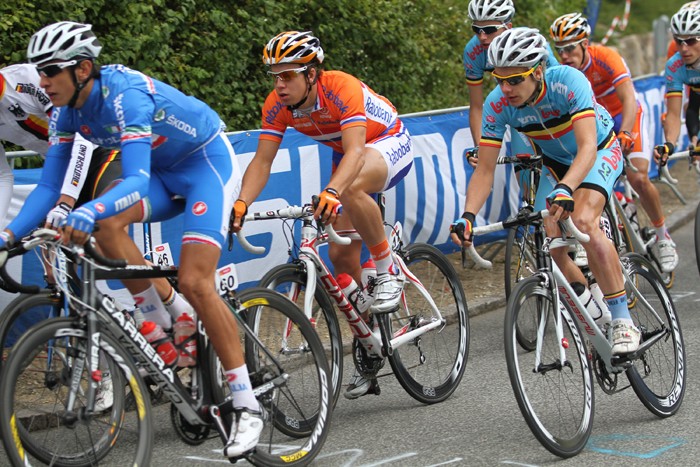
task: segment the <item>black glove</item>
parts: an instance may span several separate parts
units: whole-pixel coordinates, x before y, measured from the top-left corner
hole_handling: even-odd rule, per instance
[[[475,225],[475,214],[468,212],[464,212],[461,217],[453,222],[450,227],[450,232],[456,234],[461,241],[467,240],[471,241],[473,236],[473,229]]]
[[[574,201],[572,196],[572,192],[571,188],[566,185],[562,183],[558,183],[554,188],[554,189],[547,197],[547,206],[549,207],[553,204],[559,205],[567,212],[574,212]]]

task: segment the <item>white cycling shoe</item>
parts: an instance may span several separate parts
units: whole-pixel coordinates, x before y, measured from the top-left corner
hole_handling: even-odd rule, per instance
[[[261,412],[254,412],[245,408],[234,409],[235,415],[228,441],[224,448],[223,452],[226,457],[232,459],[243,457],[254,449],[258,443],[264,424]]]

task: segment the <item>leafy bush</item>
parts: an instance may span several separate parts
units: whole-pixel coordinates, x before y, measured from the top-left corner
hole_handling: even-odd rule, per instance
[[[272,86],[261,62],[262,48],[269,38],[282,30],[297,29],[312,30],[321,39],[327,58],[326,69],[341,69],[357,76],[378,92],[388,97],[401,113],[468,105],[461,60],[462,49],[472,34],[467,16],[468,0],[287,0],[283,2],[270,0],[152,0],[148,2],[127,2],[107,0],[26,0],[18,3],[4,2],[0,7],[0,61],[7,64],[25,61],[26,46],[32,34],[45,25],[60,20],[70,20],[92,24],[104,47],[100,59],[101,63],[121,63],[151,75],[203,100],[219,112],[231,131],[259,128],[262,103]],[[515,0],[517,12],[514,24],[536,27],[546,34],[549,23],[559,14],[582,9],[586,0]]]

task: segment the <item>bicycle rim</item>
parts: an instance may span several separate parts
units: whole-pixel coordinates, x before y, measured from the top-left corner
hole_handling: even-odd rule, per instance
[[[564,302],[562,312],[557,314],[551,291],[543,287],[539,277],[531,277],[519,283],[507,305],[504,330],[506,359],[510,381],[521,412],[533,434],[547,450],[563,458],[574,456],[584,448],[592,430],[594,399],[592,374],[582,336],[568,306]],[[524,352],[518,346],[515,333],[519,313],[533,313],[544,318],[538,329],[540,351]],[[563,340],[557,338],[555,316],[562,318]],[[565,348],[566,365],[561,365],[560,351]],[[540,366],[536,368],[536,358],[540,355]]]
[[[129,357],[121,352],[115,341],[103,333],[100,353],[101,369],[112,372],[113,405],[99,414],[85,415],[86,394],[88,379],[87,368],[80,373],[80,388],[73,410],[68,413],[66,405],[73,368],[85,362],[86,336],[83,329],[75,328],[73,319],[54,319],[40,323],[27,332],[16,345],[3,370],[0,388],[0,429],[7,454],[14,465],[46,464],[60,466],[85,466],[114,463],[120,465],[148,465],[151,455],[153,428],[150,416],[150,402],[141,396],[147,394],[145,387]],[[127,407],[126,400],[128,390],[137,403]]]
[[[404,389],[416,400],[429,404],[443,401],[451,395],[459,384],[466,368],[469,345],[469,325],[466,298],[455,269],[438,249],[424,244],[414,244],[407,248],[404,260],[410,271],[427,290],[447,324],[429,331],[395,349],[389,360],[396,377]],[[396,336],[430,323],[433,318],[433,310],[429,303],[412,281],[407,278],[402,303],[398,312],[380,315],[391,336]]]
[[[274,466],[305,465],[311,462],[321,449],[330,429],[331,407],[331,383],[327,360],[319,339],[307,318],[288,299],[268,289],[258,287],[245,290],[239,294],[240,307],[239,334],[245,343],[245,357],[254,390],[258,391],[257,398],[265,412],[265,426],[255,451],[246,458],[255,465]],[[288,336],[291,351],[279,349],[279,329],[289,320],[292,324],[292,331]],[[220,374],[212,372],[215,376],[215,400],[222,401],[228,390]],[[257,340],[244,329],[244,320],[248,323],[257,322]]]
[[[334,408],[336,404],[342,388],[343,354],[342,334],[333,304],[320,281],[317,281],[312,308],[312,324],[320,339],[328,359],[328,364],[331,369],[333,393],[332,402]],[[269,271],[260,281],[259,286],[275,290],[291,300],[303,311],[306,287],[307,276],[302,265],[298,264],[284,264],[276,267]],[[289,344],[284,341],[282,332],[280,332],[280,346]],[[257,322],[251,323],[253,331],[257,333]]]
[[[642,403],[653,413],[660,417],[667,417],[677,412],[683,400],[686,383],[686,369],[685,348],[680,325],[671,297],[649,262],[641,256],[630,254],[625,256],[623,262],[632,282],[626,281],[627,295],[637,297],[630,313],[635,324],[642,333],[641,346],[646,341],[659,338],[640,358],[633,361],[633,366],[626,373],[632,387]]]

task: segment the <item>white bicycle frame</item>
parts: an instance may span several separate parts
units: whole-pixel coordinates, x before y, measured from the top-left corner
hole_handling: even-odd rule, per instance
[[[546,287],[551,290],[556,290],[555,296],[555,309],[558,314],[554,320],[556,326],[555,330],[558,341],[562,342],[564,335],[562,316],[562,297],[567,303],[575,315],[570,318],[578,320],[580,329],[605,363],[609,373],[619,373],[626,369],[627,359],[614,361],[612,351],[612,345],[607,337],[592,318],[555,262],[551,261],[551,273],[542,270],[536,273]],[[639,292],[620,259],[626,286],[630,288],[637,302],[636,306],[643,306],[651,311],[659,323],[663,323],[655,310]],[[541,363],[542,342],[547,321],[547,315],[543,313],[540,317],[540,321],[538,325],[535,361],[535,368],[539,368]],[[544,247],[545,251],[554,248],[564,247],[568,248],[571,240],[547,237]],[[633,359],[645,352],[647,348],[652,345],[666,334],[660,333],[650,339],[644,341],[636,352],[629,355],[629,359]],[[589,238],[575,227],[569,217],[564,225],[578,242],[587,242]],[[483,234],[503,230],[503,222],[474,228],[474,235]],[[472,245],[468,250],[470,256],[479,267],[490,268],[492,263],[480,257]],[[562,365],[567,361],[565,346],[561,345],[559,349]],[[548,217],[548,211],[544,209],[541,213],[543,217]],[[550,278],[554,279],[554,284],[550,284]]]
[[[412,274],[401,258],[392,252],[393,258],[408,281],[412,283],[430,305],[434,314],[431,319],[420,322],[417,328],[409,331],[410,322],[395,332],[384,347],[382,338],[371,330],[344,294],[317,251],[318,247],[331,241],[341,244],[348,244],[353,240],[361,240],[356,231],[344,231],[340,235],[330,226],[325,226],[325,232],[321,232],[313,226],[313,209],[308,206],[292,206],[274,211],[250,214],[245,217],[246,222],[254,220],[283,219],[302,219],[301,240],[298,258],[306,267],[307,277],[303,311],[308,318],[312,319],[313,303],[318,276],[328,294],[332,297],[348,323],[354,337],[358,339],[370,354],[382,357],[391,355],[394,349],[438,327],[444,326],[446,322],[437,306],[427,290],[416,276]],[[263,254],[266,248],[251,245],[239,231],[238,238],[244,249],[252,253]],[[294,286],[288,294],[293,301],[300,291]],[[403,292],[401,299],[406,310],[411,310]],[[287,332],[283,338],[283,348],[286,348]]]

